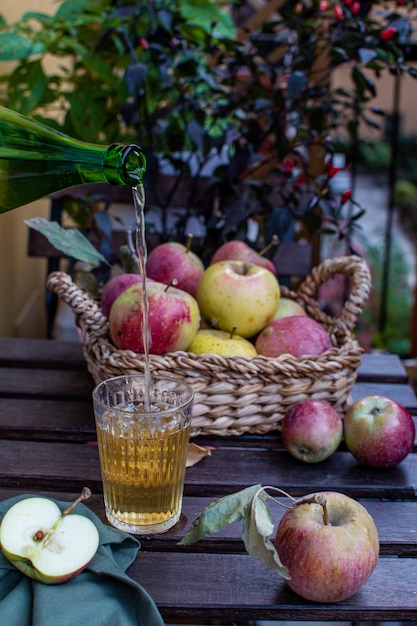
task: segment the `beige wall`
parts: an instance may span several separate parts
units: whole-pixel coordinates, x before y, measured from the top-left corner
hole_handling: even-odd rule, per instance
[[[27,241],[28,227],[24,224],[24,220],[36,216],[48,217],[49,202],[42,200],[1,215],[0,218],[0,336],[17,336],[40,337],[45,336],[46,329],[45,322],[45,290],[46,262],[42,259],[28,258],[27,253]],[[36,10],[53,13],[56,9],[56,4],[51,0],[1,0],[0,12],[9,21],[16,21],[27,10]],[[0,64],[0,73],[9,71],[8,64]]]

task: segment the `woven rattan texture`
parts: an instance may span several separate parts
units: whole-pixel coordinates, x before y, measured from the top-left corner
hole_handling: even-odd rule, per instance
[[[313,270],[296,292],[281,287],[282,295],[297,300],[310,316],[322,323],[331,336],[333,347],[320,355],[295,358],[290,355],[273,358],[258,356],[252,359],[234,357],[226,358],[214,355],[194,355],[184,352],[169,353],[164,356],[150,355],[151,372],[156,376],[166,375],[180,377],[191,385],[196,393],[192,423],[192,434],[239,435],[247,432],[263,434],[280,428],[280,423],[288,407],[305,399],[317,399],[327,401],[342,414],[346,409],[352,387],[355,383],[362,350],[354,336],[353,332],[370,293],[371,283],[369,268],[364,260],[354,255],[325,260]],[[83,337],[83,348],[88,368],[95,382],[117,375],[144,371],[144,357],[128,350],[119,350],[110,342],[108,322],[101,312],[100,304],[79,288],[65,272],[54,272],[48,277],[47,287],[72,308]],[[338,274],[349,278],[350,291],[340,318],[332,318],[321,311],[318,299],[319,287]]]

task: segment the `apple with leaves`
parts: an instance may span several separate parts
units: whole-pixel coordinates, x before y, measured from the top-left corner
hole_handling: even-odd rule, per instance
[[[197,288],[204,271],[204,266],[201,260],[190,248],[190,242],[186,245],[176,242],[166,242],[157,246],[149,253],[146,265],[146,276],[156,281],[168,285],[175,279],[177,288],[182,289],[196,298]]]
[[[94,523],[85,516],[71,513],[76,504],[91,495],[90,489],[84,489],[80,497],[62,512],[55,502],[43,497],[31,497],[20,500],[9,508],[2,519],[0,527],[0,543],[3,554],[15,567],[32,579],[50,585],[63,583],[80,573],[94,557],[99,544],[99,533]]]
[[[282,421],[282,440],[285,447],[291,455],[300,460],[309,463],[321,462],[331,456],[337,449],[341,442],[343,434],[343,421],[335,409],[328,402],[317,400],[309,399],[292,405],[286,412]]]
[[[336,602],[349,598],[369,579],[377,564],[379,553],[379,537],[373,518],[362,505],[345,494],[337,492],[325,492],[309,494],[299,499],[295,499],[278,487],[267,487],[257,484],[223,497],[209,504],[194,521],[179,544],[184,545],[192,544],[234,522],[244,519],[242,539],[248,553],[282,576],[293,590],[305,599],[326,603]],[[276,530],[272,521],[272,514],[267,501],[271,501],[286,508]],[[277,493],[288,497],[284,503],[275,498]]]
[[[200,314],[197,302],[188,292],[152,280],[146,287],[148,310],[149,354],[161,355],[174,351],[187,349],[199,328]],[[142,283],[133,285],[120,294],[111,307],[109,319],[110,335],[114,344],[117,348],[134,351],[141,354],[145,352],[143,333],[144,323],[144,297]]]
[[[359,462],[369,466],[383,468],[394,467],[404,460],[413,448],[415,436],[415,424],[412,416],[406,408],[392,399],[377,395],[371,395],[358,400],[349,406],[344,417],[344,437],[347,448]]]
[[[379,543],[378,534],[373,518],[361,504],[344,494],[336,492],[324,492],[306,496],[297,502],[285,512],[279,523],[274,542],[281,563],[287,567],[289,575],[287,582],[290,588],[305,599],[323,603],[332,603],[344,600],[356,593],[369,578],[374,570],[379,557]]]
[[[231,260],[241,261],[264,267],[276,275],[276,268],[273,262],[255,250],[242,240],[232,240],[223,244],[217,249],[212,258],[210,263],[211,265],[220,261]]]
[[[206,269],[199,284],[197,292],[197,300],[203,317],[211,324],[224,331],[232,332],[235,327],[239,335],[246,338],[253,337],[272,320],[278,306],[280,295],[280,288],[276,277],[268,270],[261,266],[241,261],[226,260],[215,263]]]

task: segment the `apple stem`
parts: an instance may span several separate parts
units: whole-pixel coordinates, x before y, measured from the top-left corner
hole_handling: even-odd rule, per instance
[[[230,334],[230,338],[231,340],[234,336],[236,332],[238,327],[235,325],[234,325]]]
[[[54,533],[59,522],[60,517],[55,524],[51,527],[49,531],[45,533],[42,529],[39,530],[34,533],[33,538],[36,541],[42,542],[46,546]],[[92,493],[88,487],[84,487],[79,497],[66,509],[62,512],[61,517],[68,515],[78,503],[91,497]]]
[[[323,515],[323,519],[324,525],[328,525],[329,521],[327,503],[325,496],[319,493],[301,499],[294,502],[293,506],[296,507],[300,506],[304,504],[318,504],[322,507]]]
[[[62,516],[67,515],[73,510],[76,505],[82,501],[90,498],[92,494],[91,490],[87,487],[84,487],[79,497],[66,509],[62,512]]]
[[[186,248],[186,253],[189,253],[191,249],[192,240],[193,238],[193,234],[191,233],[189,233],[187,237]]]
[[[178,280],[175,278],[171,280],[164,290],[166,292],[167,292],[169,288],[173,286],[174,287],[178,284]]]
[[[263,256],[272,248],[278,245],[280,242],[278,235],[274,234],[270,243],[262,250],[261,250],[259,254],[262,256]]]

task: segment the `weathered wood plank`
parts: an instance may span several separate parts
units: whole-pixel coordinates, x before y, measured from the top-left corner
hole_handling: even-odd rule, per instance
[[[197,465],[186,470],[185,494],[191,496],[218,497],[257,483],[278,486],[294,496],[321,490],[339,490],[355,497],[378,498],[417,499],[417,454],[411,454],[397,467],[384,470],[379,470],[362,466],[347,452],[337,452],[330,458],[315,466],[298,461],[285,452],[273,449],[257,450],[241,448],[220,448]],[[0,487],[27,487],[31,489],[55,488],[59,490],[79,490],[86,484],[95,492],[101,492],[101,479],[97,445],[83,444],[4,441],[0,441]]]
[[[143,551],[128,571],[129,575],[142,584],[155,600],[164,618],[181,618],[202,617],[206,619],[223,618],[243,619],[300,620],[393,621],[415,620],[417,612],[417,595],[415,591],[415,576],[417,561],[413,559],[380,558],[374,573],[360,591],[349,599],[339,603],[325,605],[304,600],[290,590],[284,581],[261,563],[246,555],[226,554],[188,554],[147,552]]]

